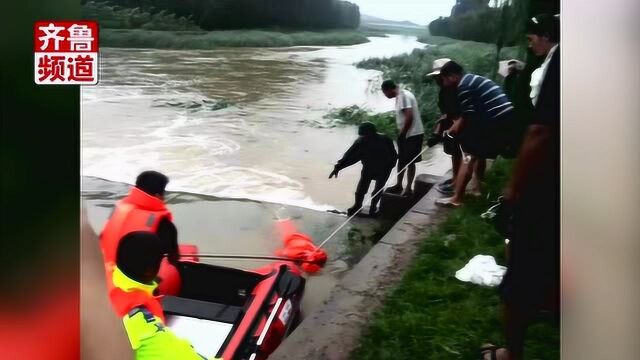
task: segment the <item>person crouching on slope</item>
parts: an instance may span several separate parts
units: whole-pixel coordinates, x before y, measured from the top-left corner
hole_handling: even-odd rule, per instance
[[[356,163],[360,160],[363,165],[359,182],[356,189],[354,205],[347,212],[348,216],[355,214],[362,206],[365,194],[366,194],[372,181],[375,180],[375,186],[373,194],[378,194],[372,198],[369,213],[370,216],[375,216],[377,212],[377,205],[381,197],[380,190],[384,187],[397,160],[397,154],[392,140],[388,136],[378,133],[374,123],[366,122],[360,125],[358,131],[359,137],[336,164],[328,178],[337,177],[339,171]]]

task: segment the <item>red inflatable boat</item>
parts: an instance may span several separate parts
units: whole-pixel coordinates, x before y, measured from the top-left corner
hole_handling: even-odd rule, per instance
[[[253,271],[248,271],[199,263],[197,256],[197,247],[186,245],[180,247],[183,260],[175,267],[165,263],[160,273],[160,289],[163,294],[162,303],[168,326],[179,336],[190,341],[198,353],[209,358],[217,357],[226,360],[265,360],[295,327],[301,319],[301,303],[306,282],[302,275],[303,271],[310,274],[318,272],[327,260],[326,253],[314,245],[311,238],[299,232],[291,220],[278,221],[276,228],[284,246],[275,253],[293,261],[277,261]]]
[[[304,291],[305,280],[294,264],[285,262],[276,262],[254,271],[247,271],[187,261],[179,263],[177,267],[181,280],[181,286],[177,296],[165,295],[161,299],[167,320],[167,325],[179,336],[191,342],[197,352],[208,358],[218,357],[227,360],[253,360],[266,359],[290,332],[300,319],[300,306]]]
[[[275,254],[292,261],[277,261],[255,270],[248,271],[199,263],[198,248],[193,245],[180,245],[181,260],[174,266],[163,260],[158,276],[160,297],[168,326],[180,337],[189,341],[197,352],[208,359],[217,358],[228,360],[262,360],[267,358],[293,329],[301,319],[301,303],[306,282],[302,275],[303,271],[311,274],[319,271],[327,260],[326,253],[315,246],[309,237],[296,231],[295,225],[289,220],[277,222],[277,227],[284,246]],[[109,280],[113,265],[105,262],[109,286],[113,286]]]

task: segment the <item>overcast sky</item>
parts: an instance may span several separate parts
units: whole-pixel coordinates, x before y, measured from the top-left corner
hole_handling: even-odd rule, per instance
[[[454,0],[346,0],[355,3],[359,6],[361,14],[365,14],[382,18],[399,21],[406,20],[422,25],[426,25],[433,20],[441,16],[446,16],[450,15],[451,9],[456,1]]]

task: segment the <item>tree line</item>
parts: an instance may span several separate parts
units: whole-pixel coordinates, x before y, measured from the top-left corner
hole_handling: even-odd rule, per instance
[[[431,35],[444,36],[461,40],[474,41],[499,44],[499,46],[512,46],[518,44],[522,39],[521,34],[524,29],[524,25],[529,17],[541,13],[555,14],[559,12],[559,0],[510,0],[502,1],[494,0],[491,7],[488,0],[457,0],[449,17],[441,17],[428,24]]]
[[[191,18],[197,25],[206,30],[239,29],[278,27],[293,29],[318,29],[357,28],[360,24],[360,14],[358,6],[349,2],[338,0],[152,0],[108,0],[109,4],[132,8],[150,8],[170,11],[178,16]]]

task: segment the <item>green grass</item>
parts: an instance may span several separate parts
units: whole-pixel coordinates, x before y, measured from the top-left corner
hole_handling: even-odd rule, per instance
[[[296,31],[288,32],[264,30],[195,31],[158,31],[135,29],[103,29],[101,33],[101,45],[108,47],[143,48],[176,49],[213,49],[223,47],[280,47],[295,46],[350,45],[364,43],[369,41],[365,35],[356,31],[344,30],[320,31],[316,32],[308,31]]]
[[[498,295],[496,288],[485,288],[456,280],[453,274],[476,254],[493,255],[499,264],[504,264],[504,242],[491,226],[478,216],[490,205],[487,199],[469,199],[465,207],[451,211],[447,220],[425,239],[412,265],[399,284],[386,298],[381,309],[376,311],[357,349],[352,353],[351,360],[421,359],[442,360],[479,358],[479,346],[486,342],[504,345],[500,320]],[[559,359],[559,329],[550,323],[540,322],[530,328],[527,342],[526,359]],[[492,199],[500,192],[510,173],[511,162],[499,159],[489,172],[486,179],[487,191]]]

